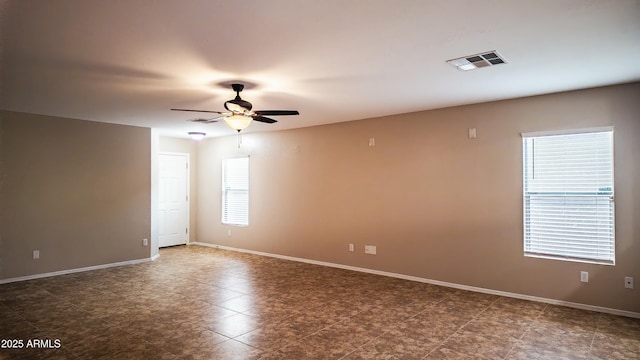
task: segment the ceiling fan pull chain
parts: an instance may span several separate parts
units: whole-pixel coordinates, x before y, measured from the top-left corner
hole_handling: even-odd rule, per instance
[[[239,150],[241,148],[242,140],[241,134],[239,130],[238,133],[238,146]]]

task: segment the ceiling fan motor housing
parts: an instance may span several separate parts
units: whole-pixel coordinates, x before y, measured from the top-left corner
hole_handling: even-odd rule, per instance
[[[226,110],[236,113],[243,113],[248,112],[252,109],[252,105],[249,101],[242,100],[239,94],[244,88],[244,84],[232,83],[232,88],[236,93],[236,97],[232,100],[227,101],[223,104]]]
[[[238,96],[235,99],[231,100],[225,102],[224,107],[229,111],[236,113],[241,113],[248,112],[252,109],[252,105],[250,102],[243,100]]]

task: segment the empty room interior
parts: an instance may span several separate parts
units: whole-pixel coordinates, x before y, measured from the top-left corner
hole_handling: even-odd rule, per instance
[[[208,1],[37,1],[0,0],[0,359],[640,359],[640,111],[640,0],[502,1],[498,0]]]

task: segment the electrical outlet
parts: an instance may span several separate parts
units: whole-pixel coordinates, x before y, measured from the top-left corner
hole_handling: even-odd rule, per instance
[[[231,236],[231,229],[228,229],[227,234],[227,236]]]
[[[369,142],[368,143],[369,147],[374,147],[376,145],[375,140],[375,138],[373,137],[371,138],[369,138]]]
[[[589,273],[586,271],[581,271],[580,274],[580,281],[586,283],[590,282],[589,281]]]
[[[147,240],[146,238],[142,240],[142,246],[148,246],[148,238]]]
[[[348,248],[350,252],[353,252],[354,250],[354,244],[352,243],[350,243]]]
[[[40,255],[40,254],[39,250],[34,250],[33,253],[33,259],[39,259]]]
[[[366,245],[365,248],[365,254],[367,254],[376,255],[377,249],[376,251],[376,246]]]
[[[468,138],[471,139],[476,139],[477,137],[477,132],[476,128],[469,128],[468,131]]]
[[[624,278],[625,282],[625,288],[632,289],[634,288],[634,281],[633,277],[627,276]]]

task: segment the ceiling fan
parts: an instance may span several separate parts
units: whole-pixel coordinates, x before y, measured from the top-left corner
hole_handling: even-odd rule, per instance
[[[207,113],[212,113],[220,115],[215,117],[206,119],[200,118],[188,121],[203,123],[210,123],[217,122],[219,118],[224,118],[225,123],[230,127],[239,132],[249,126],[252,121],[256,121],[266,123],[274,123],[278,121],[265,116],[299,115],[299,112],[294,110],[260,110],[252,111],[252,103],[242,99],[239,94],[244,88],[243,84],[236,83],[231,84],[232,88],[236,93],[236,98],[226,101],[224,105],[226,112],[208,110],[180,109],[173,108],[172,111],[183,111]]]

